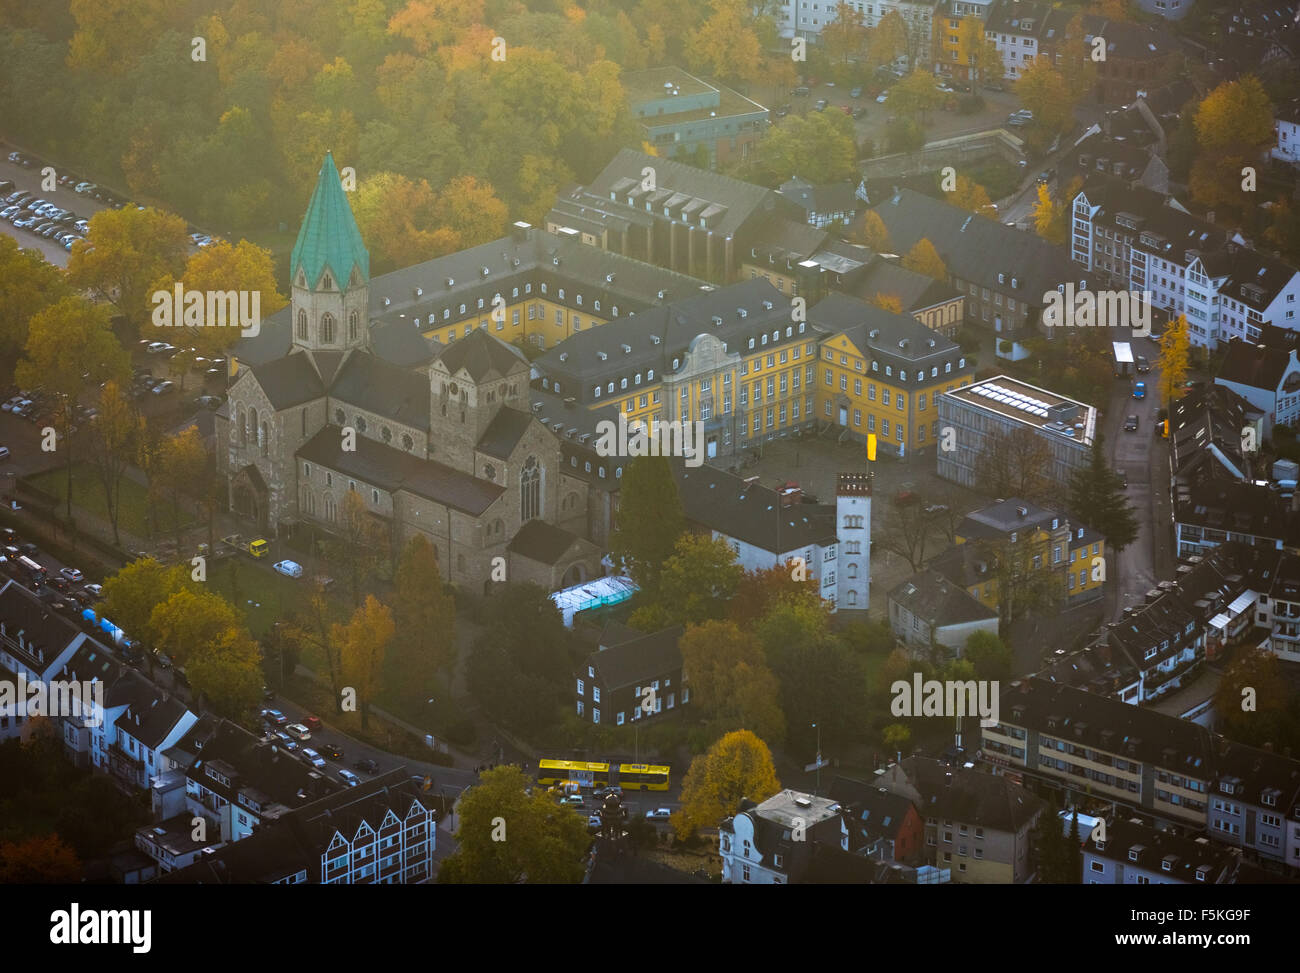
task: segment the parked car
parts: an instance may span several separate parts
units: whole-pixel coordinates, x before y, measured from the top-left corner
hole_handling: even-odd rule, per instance
[[[273,569],[277,572],[287,577],[294,578],[301,578],[303,573],[302,566],[296,562],[291,560],[283,560],[273,564]]]
[[[363,758],[354,762],[353,767],[356,769],[372,775],[378,772],[379,766],[377,762],[370,758]]]
[[[567,795],[560,800],[560,804],[578,808],[586,808],[585,799],[581,794],[575,794],[571,795]]]
[[[265,720],[275,726],[281,726],[287,724],[287,719],[282,712],[276,709],[268,709],[262,711],[262,715]]]
[[[171,392],[176,389],[176,385],[169,380],[164,380],[154,385],[152,389],[153,394],[158,395],[163,395]]]
[[[325,760],[316,750],[309,748],[303,748],[300,755],[307,760],[312,766],[321,769],[325,768],[326,764]]]
[[[672,813],[670,809],[661,807],[653,810],[647,811],[645,817],[651,820],[668,820]]]
[[[343,750],[336,745],[331,743],[318,743],[318,750],[328,759],[338,761],[343,759]]]
[[[600,814],[592,814],[588,816],[587,825],[589,831],[597,831],[603,827],[603,823]]]
[[[856,86],[851,89],[850,96],[852,98],[857,99],[862,96],[863,90],[861,86]]]
[[[1132,394],[1134,399],[1144,399],[1146,395],[1146,385],[1144,381],[1139,381],[1135,383]]]
[[[875,99],[877,103],[881,104],[886,103],[889,93],[887,88],[879,94]]]
[[[799,97],[805,97],[810,95],[810,87],[801,85],[794,88],[792,92],[793,95]]]
[[[75,568],[69,567],[62,567],[59,572],[66,580],[73,582],[82,582],[84,577],[81,571]]]
[[[1125,432],[1134,432],[1138,430],[1139,426],[1139,416],[1131,414],[1127,417],[1123,427]]]
[[[300,723],[292,723],[285,726],[285,732],[298,741],[305,741],[311,739],[311,733],[307,726]]]
[[[321,719],[318,716],[310,715],[303,719],[303,724],[307,726],[310,730],[316,731],[321,729],[322,725]]]
[[[346,785],[350,787],[355,787],[359,785],[361,781],[357,775],[346,769],[339,769],[338,774],[341,781]]]
[[[815,108],[818,112],[823,111],[827,108],[829,103],[827,99],[821,98],[816,101]]]
[[[295,752],[298,748],[298,744],[286,733],[282,731],[275,731],[272,735],[273,739],[281,746],[289,752]]]
[[[10,455],[10,450],[5,446],[0,445],[0,460],[8,459]]]
[[[98,584],[92,583],[84,585],[83,590],[93,597],[98,599],[102,597],[102,586]]]
[[[1137,373],[1142,374],[1150,373],[1150,364],[1147,358],[1140,355],[1135,357],[1135,365]]]

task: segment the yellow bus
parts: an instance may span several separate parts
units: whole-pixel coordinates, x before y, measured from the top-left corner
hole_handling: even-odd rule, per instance
[[[563,785],[572,782],[583,787],[606,787],[610,782],[610,764],[564,760],[540,759],[536,780],[539,784],[545,786]]]
[[[626,791],[635,790],[650,790],[665,791],[669,789],[670,767],[665,765],[627,764],[619,764],[616,783]]]

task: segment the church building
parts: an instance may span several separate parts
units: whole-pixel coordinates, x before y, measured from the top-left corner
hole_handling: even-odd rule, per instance
[[[424,333],[419,321],[385,317],[373,304],[369,257],[331,156],[326,155],[290,260],[291,306],[264,321],[262,336],[242,340],[233,351],[237,372],[217,421],[218,465],[228,480],[231,508],[259,531],[284,533],[306,526],[341,531],[345,495],[353,490],[382,534],[397,552],[418,532],[433,545],[444,577],[456,585],[480,590],[503,564],[508,579],[558,588],[601,575],[601,549],[589,539],[588,482],[562,462],[560,439],[538,419],[530,400],[530,365],[520,349],[496,337],[486,323],[447,343]]]

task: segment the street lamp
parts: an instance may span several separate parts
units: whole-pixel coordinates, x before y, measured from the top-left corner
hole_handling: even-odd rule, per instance
[[[822,761],[820,746],[820,729],[817,723],[810,724],[817,732],[816,767],[816,775],[815,796],[819,796],[820,784],[820,772]]]

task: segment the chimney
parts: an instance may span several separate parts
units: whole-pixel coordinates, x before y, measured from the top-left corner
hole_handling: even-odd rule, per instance
[[[802,499],[802,492],[799,484],[792,482],[788,482],[779,490],[780,506],[784,508],[790,506],[800,503]]]

